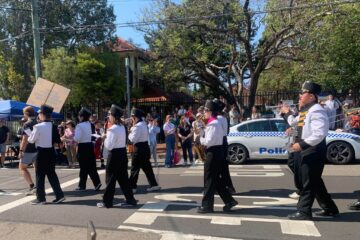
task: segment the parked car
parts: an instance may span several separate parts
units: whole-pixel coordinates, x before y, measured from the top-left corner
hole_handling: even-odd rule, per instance
[[[227,138],[228,140],[228,162],[235,164],[241,164],[250,159],[287,159],[288,153],[285,146],[289,142],[289,138],[285,133],[285,131],[289,126],[285,120],[281,118],[277,118],[269,119],[263,118],[259,119],[249,120],[241,123],[230,128],[230,131]],[[355,159],[360,159],[360,136],[350,133],[329,131],[326,138],[327,150],[327,160],[332,163],[337,164],[345,164],[349,163]]]

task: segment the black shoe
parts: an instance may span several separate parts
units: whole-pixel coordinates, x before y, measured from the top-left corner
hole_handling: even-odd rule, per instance
[[[57,204],[61,203],[61,202],[65,201],[65,197],[60,197],[62,198],[57,198],[52,201],[52,203]]]
[[[230,209],[238,204],[238,202],[234,200],[235,201],[231,201],[230,203],[225,204],[224,208],[223,206],[223,211],[225,212],[229,212],[233,211]]]
[[[200,213],[210,213],[214,212],[213,209],[204,207],[198,207],[197,212]]]
[[[322,210],[322,211],[315,213],[315,215],[322,217],[335,217],[339,216],[339,212],[337,211]]]
[[[32,204],[30,205],[45,205],[46,203],[46,201],[45,200],[41,200],[41,201],[37,199],[36,199],[30,203]]]
[[[99,191],[102,185],[100,182],[94,189],[95,191]]]
[[[358,202],[355,202],[349,205],[349,209],[352,210],[360,210],[360,201],[356,201]]]
[[[100,167],[101,169],[105,169],[106,168],[104,164],[102,163]]]
[[[300,212],[296,212],[296,213],[288,215],[288,218],[291,220],[312,220],[312,216],[308,215],[305,214]]]

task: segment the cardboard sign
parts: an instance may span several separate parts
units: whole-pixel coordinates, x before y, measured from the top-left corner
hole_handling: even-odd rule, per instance
[[[39,107],[43,104],[46,104],[54,108],[54,112],[60,112],[62,107],[66,100],[71,90],[60,85],[54,83],[42,78],[38,78],[38,79],[31,93],[27,102],[27,104]]]

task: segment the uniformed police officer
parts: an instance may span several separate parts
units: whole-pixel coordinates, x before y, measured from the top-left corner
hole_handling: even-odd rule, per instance
[[[96,167],[96,160],[94,152],[94,146],[92,142],[92,136],[95,132],[95,126],[88,121],[92,113],[88,109],[83,107],[78,114],[80,122],[75,129],[75,134],[74,139],[78,144],[78,159],[80,167],[80,171],[79,175],[80,179],[78,187],[74,190],[81,191],[86,190],[86,182],[89,175],[94,185],[96,191],[100,190],[101,183]]]
[[[132,158],[132,163],[130,179],[130,185],[135,193],[137,188],[137,184],[140,168],[144,171],[151,188],[147,188],[147,192],[156,191],[161,189],[157,182],[151,165],[150,158],[150,149],[148,143],[148,129],[147,124],[143,121],[143,117],[145,116],[144,112],[139,109],[133,108],[131,112],[131,117],[133,122],[133,126],[131,127],[128,139],[134,144],[134,150]]]
[[[105,207],[109,208],[113,206],[113,197],[114,199],[116,180],[118,182],[124,195],[126,199],[126,203],[122,204],[122,206],[136,206],[137,204],[130,186],[127,169],[128,165],[128,161],[126,149],[126,133],[125,128],[121,121],[122,111],[117,105],[113,104],[110,109],[108,117],[109,117],[109,121],[112,126],[108,129],[105,138],[104,145],[109,152],[107,160],[106,171],[107,175],[107,179],[105,192],[103,196],[103,201],[97,204],[98,207]]]
[[[224,116],[223,115],[223,109],[225,108],[225,104],[217,99],[215,101],[218,105],[220,109],[219,114],[217,118],[219,122],[222,127],[223,132],[222,137],[223,135],[223,162],[222,160],[223,165],[221,173],[221,177],[223,180],[226,187],[227,187],[231,194],[237,193],[236,192],[230,175],[229,164],[227,158],[228,146],[227,137],[229,129],[228,119]]]
[[[28,139],[28,143],[35,143],[38,152],[35,163],[36,165],[36,199],[31,203],[34,205],[42,205],[46,203],[45,192],[45,176],[47,176],[50,184],[54,192],[56,199],[51,202],[56,203],[60,203],[65,200],[63,192],[60,185],[58,177],[55,171],[55,166],[56,158],[54,146],[55,143],[60,143],[60,137],[56,126],[50,121],[53,108],[47,105],[42,105],[38,112],[41,123],[34,125],[33,130],[30,135]]]
[[[223,160],[224,162],[223,143],[223,129],[217,118],[219,107],[215,101],[207,100],[205,107],[205,119],[207,119],[207,124],[205,130],[205,135],[200,138],[200,143],[206,147],[206,159],[204,163],[204,192],[202,202],[202,206],[198,208],[198,213],[209,213],[213,212],[215,190],[217,191],[224,203],[223,211],[227,212],[232,210],[230,209],[238,204],[231,195],[229,191],[226,187],[223,178],[221,178],[222,168],[224,167]]]
[[[321,86],[317,84],[308,81],[303,84],[301,94],[300,92],[299,107],[300,109],[299,114],[294,121],[294,124],[297,124],[297,131],[295,142],[291,148],[294,153],[295,162],[299,164],[295,168],[295,177],[299,179],[300,183],[300,196],[297,207],[298,211],[288,216],[291,220],[312,220],[312,207],[315,197],[323,210],[316,214],[320,216],[337,216],[339,213],[338,209],[327,190],[321,177],[326,159],[326,138],[329,127],[329,122],[326,111],[317,102],[317,96],[321,91]]]

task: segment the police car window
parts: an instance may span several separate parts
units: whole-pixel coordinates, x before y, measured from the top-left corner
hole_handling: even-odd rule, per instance
[[[240,126],[236,129],[240,132],[247,132],[248,130],[248,126],[247,125],[249,124],[244,124]]]
[[[260,121],[249,123],[248,124],[248,131],[253,132],[266,132],[271,131],[271,128],[268,120],[264,121]]]
[[[271,120],[270,122],[272,130],[272,131],[279,132],[285,132],[286,130],[289,126],[284,120]]]

